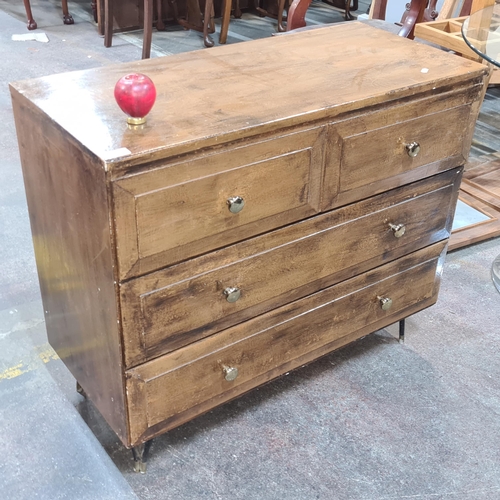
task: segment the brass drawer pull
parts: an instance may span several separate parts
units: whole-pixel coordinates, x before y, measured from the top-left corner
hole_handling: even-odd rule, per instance
[[[395,224],[389,223],[389,226],[393,232],[393,233],[396,238],[400,238],[401,237],[405,234],[406,230],[406,228],[404,224]]]
[[[224,373],[224,377],[226,381],[233,381],[237,378],[238,374],[238,370],[236,367],[232,367],[224,365],[222,365],[222,368]]]
[[[230,212],[235,214],[240,212],[244,207],[245,203],[244,199],[240,196],[235,196],[227,199],[227,202],[229,209]]]
[[[223,294],[225,295],[227,301],[231,303],[235,302],[240,298],[241,294],[241,290],[237,287],[228,287],[223,290]]]
[[[417,142],[411,142],[411,143],[405,145],[407,152],[407,153],[410,157],[414,158],[415,157],[419,154],[420,150],[420,144]]]
[[[382,310],[387,311],[392,307],[392,299],[388,297],[385,297],[377,296],[377,298],[379,301]]]

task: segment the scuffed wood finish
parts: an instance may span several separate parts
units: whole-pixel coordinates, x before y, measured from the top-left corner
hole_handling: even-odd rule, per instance
[[[483,66],[401,38],[358,22],[221,47],[214,51],[200,51],[102,68],[51,76],[18,84],[13,87],[37,105],[81,144],[99,158],[108,170],[119,170],[138,164],[275,131],[279,128],[292,127],[401,99],[439,91],[442,85],[457,86],[475,79],[480,83],[487,69]],[[155,83],[159,96],[143,130],[128,130],[124,115],[113,100],[113,89],[118,79],[133,70],[147,74]],[[132,152],[123,158],[113,151],[125,147]],[[60,106],[66,95],[71,97],[72,107]],[[261,105],[263,94],[267,105]]]
[[[463,165],[467,156],[488,68],[357,23],[344,25],[165,58],[49,77],[15,84],[11,88],[50,343],[126,446],[135,446],[285,372],[435,303]],[[158,98],[145,127],[128,127],[112,96],[115,83],[124,73],[146,72],[156,82]],[[222,364],[241,369],[235,383],[223,379]],[[244,210],[232,214],[226,201],[237,196],[244,198]],[[228,303],[224,289],[239,287],[240,299]],[[419,141],[420,153],[410,159],[405,144]],[[388,295],[394,300],[391,310],[381,310],[380,297]],[[71,95],[72,107],[60,106]]]
[[[190,261],[124,284],[121,288],[122,318],[126,365],[131,366],[165,353],[326,287],[440,240],[448,238],[451,230],[451,214],[455,205],[461,177],[461,168],[413,184],[304,222]],[[225,287],[241,288],[241,298],[235,303],[227,302],[223,293]],[[407,230],[402,237],[396,238],[389,224],[404,224]]]
[[[36,109],[13,94],[13,106],[24,177],[37,266],[49,342],[111,427],[124,443],[128,444],[128,429],[123,387],[121,337],[118,322],[118,301],[116,295],[114,269],[114,246],[111,233],[105,172],[96,167],[95,160],[75,144],[67,134],[52,123]]]
[[[441,242],[333,287],[249,321],[211,337],[144,364],[127,372],[127,390],[130,395],[129,409],[132,420],[131,441],[140,441],[173,427],[283,373],[295,368],[333,349],[366,333],[384,327],[413,312],[416,306],[423,308],[433,304],[437,298],[445,244]],[[229,383],[224,377],[223,366],[237,367],[239,373],[235,381]],[[391,297],[394,306],[388,311],[382,310],[378,297]]]

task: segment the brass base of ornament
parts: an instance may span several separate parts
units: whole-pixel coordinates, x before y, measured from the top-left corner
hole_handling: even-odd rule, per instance
[[[146,123],[146,117],[137,118],[135,117],[127,117],[127,123],[131,125],[141,125],[145,123]]]

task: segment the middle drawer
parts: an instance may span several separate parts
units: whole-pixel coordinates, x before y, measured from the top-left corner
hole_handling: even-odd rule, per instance
[[[287,303],[436,242],[449,237],[461,170],[455,169],[433,177],[405,186],[264,235],[122,284],[120,290],[126,366],[130,367],[178,348]]]

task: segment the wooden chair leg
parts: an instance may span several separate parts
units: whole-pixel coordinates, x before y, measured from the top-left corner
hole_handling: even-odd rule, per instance
[[[287,0],[279,0],[278,4],[277,21],[277,26],[278,32],[285,32],[287,28],[283,26],[283,15],[285,7],[285,1]]]
[[[62,0],[63,20],[64,24],[69,25],[74,24],[74,20],[70,14],[69,13],[67,0]]]
[[[235,5],[234,12],[233,14],[236,19],[238,19],[242,17],[242,12],[240,8],[240,4],[239,0],[235,0]]]
[[[105,47],[111,47],[112,43],[113,29],[113,0],[104,0],[104,43]]]
[[[219,44],[225,44],[227,40],[227,36],[231,12],[232,0],[224,0],[223,5],[222,12],[221,25],[219,39]]]
[[[204,45],[207,47],[213,47],[214,43],[213,39],[209,36],[209,32],[213,25],[214,7],[213,0],[206,0],[205,7],[203,23],[203,29]]]
[[[24,0],[24,4],[26,12],[28,24],[27,25],[28,30],[33,30],[37,28],[37,24],[33,18],[31,9],[30,2],[29,0]]]
[[[98,17],[97,6],[97,2],[96,0],[92,0],[91,3],[91,8],[93,16],[94,22],[97,23],[98,23]]]
[[[162,4],[162,0],[156,0],[157,14],[157,19],[156,28],[159,32],[165,30],[165,25],[163,21]]]
[[[144,0],[144,31],[143,40],[142,59],[150,58],[150,55],[152,40],[153,10],[153,0]]]

